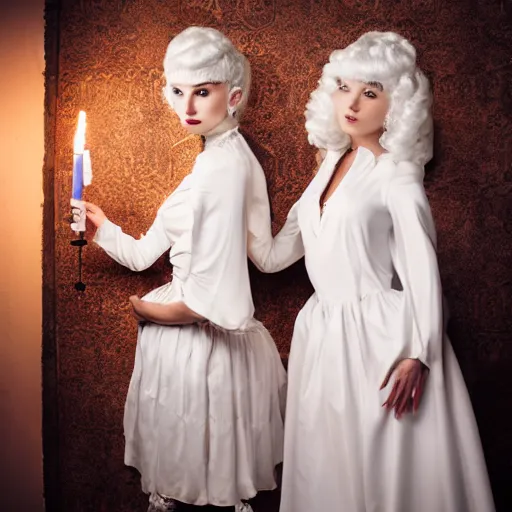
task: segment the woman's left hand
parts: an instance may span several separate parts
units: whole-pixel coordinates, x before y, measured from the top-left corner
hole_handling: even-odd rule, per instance
[[[132,315],[140,322],[148,321],[146,317],[145,319],[143,308],[143,301],[136,295],[132,295],[129,299],[130,302],[132,307]]]
[[[418,409],[423,392],[425,383],[428,376],[429,370],[419,359],[404,359],[391,369],[386,376],[380,388],[381,389],[386,387],[392,375],[395,374],[395,380],[390,395],[383,405],[388,411],[394,408],[396,419],[400,419],[404,413],[411,412],[415,413]]]

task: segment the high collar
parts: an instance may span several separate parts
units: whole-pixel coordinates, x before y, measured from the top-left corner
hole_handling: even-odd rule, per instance
[[[362,162],[370,162],[375,165],[380,159],[390,156],[390,152],[385,152],[377,156],[369,149],[364,146],[359,146],[355,151],[360,154]]]
[[[230,132],[238,127],[238,121],[234,118],[228,115],[214,128],[204,135],[205,140],[205,144],[211,144],[213,141],[223,137],[224,134]]]

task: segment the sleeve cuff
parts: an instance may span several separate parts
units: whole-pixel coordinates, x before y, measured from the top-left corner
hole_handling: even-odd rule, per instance
[[[236,312],[237,306],[233,304],[229,311],[223,311],[213,304],[207,304],[203,301],[199,300],[194,293],[190,291],[190,287],[185,284],[183,291],[182,300],[188,308],[208,321],[221,328],[229,331],[242,330],[246,329],[252,316],[253,312],[249,311],[245,314],[241,311]]]
[[[411,356],[410,359],[416,359],[420,361],[421,363],[429,369],[430,369],[430,366],[427,359],[426,354],[422,353],[422,354],[415,356]]]
[[[107,244],[115,239],[118,226],[113,223],[108,219],[107,218],[97,230],[93,239],[93,243],[94,242],[101,247],[103,247]]]

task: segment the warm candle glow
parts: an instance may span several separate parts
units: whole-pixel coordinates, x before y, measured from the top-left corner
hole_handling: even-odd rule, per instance
[[[78,124],[74,139],[74,154],[83,154],[84,150],[85,143],[86,121],[86,113],[83,111],[79,111]]]
[[[85,141],[86,123],[86,113],[80,110],[78,118],[78,124],[74,139],[73,164],[72,199],[81,200],[84,186],[84,170],[83,166]]]

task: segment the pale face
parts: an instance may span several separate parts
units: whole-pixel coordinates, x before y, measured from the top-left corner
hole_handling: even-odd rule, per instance
[[[191,133],[198,135],[203,135],[211,131],[223,121],[227,117],[228,97],[228,85],[225,83],[204,83],[196,85],[176,84],[171,84],[171,95],[173,108],[179,117],[182,125]]]
[[[363,82],[354,80],[338,79],[338,88],[332,95],[336,118],[342,131],[349,135],[353,141],[373,140],[378,141],[383,131],[385,118],[389,108],[389,97],[379,82]]]

